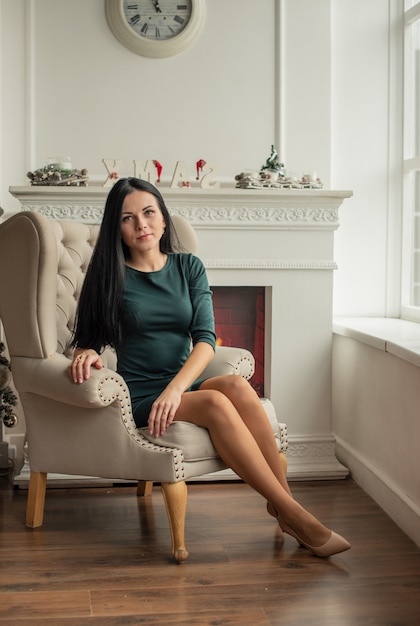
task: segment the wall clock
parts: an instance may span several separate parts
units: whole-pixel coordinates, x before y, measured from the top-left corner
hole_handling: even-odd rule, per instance
[[[117,39],[130,50],[138,54],[148,57],[160,58],[175,55],[189,47],[198,37],[204,25],[206,7],[205,0],[137,0],[105,0],[106,15],[110,28]]]

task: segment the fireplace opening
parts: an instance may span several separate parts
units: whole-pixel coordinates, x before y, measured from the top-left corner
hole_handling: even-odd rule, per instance
[[[264,363],[265,287],[224,287],[211,287],[213,294],[213,303],[217,341],[218,345],[231,346],[248,349],[253,355],[255,359],[255,372],[250,382],[259,396],[264,398]]]

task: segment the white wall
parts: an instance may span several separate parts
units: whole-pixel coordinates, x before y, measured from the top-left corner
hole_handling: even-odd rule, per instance
[[[301,174],[316,171],[327,188],[331,188],[331,48],[330,1],[324,0],[287,0],[280,3],[283,9],[281,15],[283,22],[280,52],[283,56],[280,88],[285,109],[278,111],[282,119],[282,138],[284,142],[285,164],[288,170]]]
[[[252,17],[254,5],[250,0],[213,0],[207,3],[207,18],[203,34],[193,47],[178,56],[165,59],[148,59],[135,54],[124,48],[110,31],[106,20],[103,0],[72,0],[71,6],[62,0],[37,0],[24,3],[25,10],[32,5],[34,26],[34,41],[26,41],[36,76],[31,112],[34,118],[33,145],[34,167],[41,166],[50,155],[71,155],[75,167],[87,167],[91,176],[105,176],[102,158],[121,158],[125,163],[122,174],[133,174],[133,159],[158,159],[164,166],[164,174],[171,174],[177,160],[184,160],[193,175],[195,162],[200,158],[219,164],[220,175],[232,181],[242,167],[259,167],[268,155],[273,138],[274,120],[274,1],[265,0],[265,10],[260,12],[258,23]],[[26,172],[22,168],[13,175],[14,184],[24,182]]]
[[[316,170],[328,188],[354,190],[354,198],[345,202],[340,212],[341,226],[336,234],[336,257],[339,267],[335,276],[334,309],[337,315],[381,315],[398,312],[388,289],[398,287],[399,264],[390,263],[398,243],[398,229],[389,231],[399,207],[389,201],[390,125],[388,99],[393,80],[388,58],[393,11],[390,7],[401,7],[401,0],[265,0],[252,0],[208,0],[205,30],[191,49],[170,59],[145,59],[128,51],[114,38],[106,22],[103,0],[5,0],[0,0],[1,40],[1,157],[0,204],[7,210],[17,209],[18,203],[8,192],[8,186],[27,184],[26,171],[43,165],[49,156],[71,155],[74,167],[86,167],[93,179],[102,180],[105,174],[102,158],[121,158],[124,162],[122,174],[133,174],[133,160],[159,159],[164,165],[164,175],[170,176],[177,160],[185,161],[193,177],[195,162],[200,158],[219,164],[220,179],[233,182],[235,174],[247,167],[258,167],[267,159],[271,143],[277,142],[287,169],[299,173]],[[276,46],[276,28],[282,34]]]
[[[401,42],[401,35],[394,21],[402,5],[398,0],[340,0],[332,2],[332,106],[331,127],[332,143],[331,176],[333,187],[354,190],[354,198],[343,206],[340,216],[341,226],[336,235],[336,258],[339,269],[335,276],[334,295],[334,310],[336,315],[373,316],[399,316],[400,238],[400,172],[394,165],[401,156],[401,127],[396,115],[400,98],[401,67],[395,67],[389,56],[390,50],[394,51]]]
[[[25,114],[26,107],[25,78],[25,22],[24,3],[20,0],[16,2],[6,2],[2,0],[0,6],[0,123],[0,204],[5,210],[15,207],[16,203],[7,191],[9,186],[15,180],[23,183],[25,180],[26,168],[29,164],[27,160],[26,140],[27,122]]]
[[[420,400],[419,375],[419,366],[393,354],[378,339],[370,345],[357,338],[357,333],[349,331],[349,336],[341,336],[338,330],[333,339],[333,361],[332,398],[333,432],[337,443],[336,450],[337,456],[351,472],[353,478],[392,518],[420,547],[420,475],[418,471],[418,443],[420,435],[420,423],[418,417],[418,408]]]

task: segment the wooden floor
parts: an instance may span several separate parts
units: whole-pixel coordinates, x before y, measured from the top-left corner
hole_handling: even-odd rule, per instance
[[[291,483],[295,497],[328,525],[347,537],[352,544],[351,550],[326,560],[314,557],[288,536],[282,541],[274,520],[266,514],[264,500],[242,483],[190,484],[186,535],[190,558],[184,565],[178,565],[170,559],[170,536],[160,489],[156,486],[151,496],[137,500],[134,487],[66,489],[48,489],[44,527],[31,531],[24,526],[26,491],[11,489],[3,478],[0,482],[0,624],[17,625],[67,626],[137,624],[160,625],[224,625],[247,626],[270,625],[350,626],[379,625],[420,625],[420,551],[352,480],[331,482]]]

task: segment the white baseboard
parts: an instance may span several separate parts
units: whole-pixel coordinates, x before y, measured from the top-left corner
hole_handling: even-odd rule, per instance
[[[288,438],[288,449],[286,453],[288,464],[288,470],[287,475],[288,481],[331,480],[343,479],[349,476],[349,470],[341,463],[337,459],[335,453],[335,438],[331,436],[320,436],[308,437],[297,436]],[[207,480],[234,480],[239,478],[232,470],[223,470],[213,474],[209,474],[204,477],[197,478],[198,481]]]
[[[349,469],[353,479],[389,516],[420,548],[420,508],[417,504],[407,497],[402,488],[385,475],[381,474],[377,467],[373,466],[368,459],[361,456],[358,452],[339,437],[336,437],[336,448],[337,456]]]

